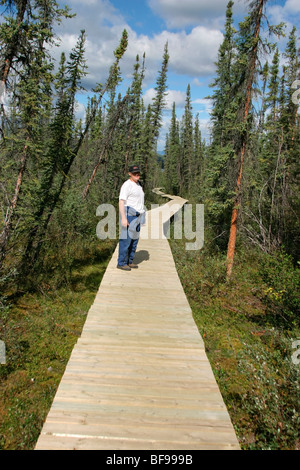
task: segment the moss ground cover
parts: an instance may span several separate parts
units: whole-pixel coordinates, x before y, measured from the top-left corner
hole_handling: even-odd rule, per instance
[[[277,262],[271,257],[252,251],[245,253],[241,247],[235,263],[234,274],[229,283],[225,277],[225,259],[223,255],[210,253],[206,248],[197,252],[187,252],[183,240],[170,240],[171,246],[179,275],[192,309],[195,321],[204,340],[207,354],[242,447],[249,450],[280,449],[299,449],[300,416],[299,412],[300,394],[300,366],[292,360],[294,338],[300,339],[299,314],[297,307],[299,271],[286,260]]]
[[[6,342],[6,365],[0,365],[0,450],[30,450],[34,447],[75,343],[80,335],[88,311],[97,291],[114,247],[112,242],[103,242],[95,247],[92,258],[90,251],[86,259],[83,255],[75,261],[67,279],[57,285],[58,278],[40,282],[37,290],[28,291],[22,295],[8,294],[5,308],[1,309],[0,326],[0,336]]]

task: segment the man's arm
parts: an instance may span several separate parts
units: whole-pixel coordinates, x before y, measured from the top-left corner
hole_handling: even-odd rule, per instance
[[[120,199],[119,202],[119,209],[121,217],[121,222],[123,227],[126,228],[129,224],[125,214],[125,201],[122,199]]]

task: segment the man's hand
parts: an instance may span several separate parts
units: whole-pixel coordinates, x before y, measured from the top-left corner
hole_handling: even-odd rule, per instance
[[[119,207],[121,218],[121,223],[123,228],[127,228],[129,225],[128,221],[125,215],[125,201],[123,200],[119,200]]]
[[[121,221],[122,225],[123,228],[127,228],[129,225],[128,221],[125,217],[124,220],[122,217]]]

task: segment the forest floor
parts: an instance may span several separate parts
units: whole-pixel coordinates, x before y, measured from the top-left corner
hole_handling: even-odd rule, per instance
[[[300,450],[300,430],[300,360],[296,361],[295,339],[300,339],[299,319],[291,317],[281,309],[278,300],[282,295],[262,279],[260,272],[261,255],[254,251],[241,249],[237,252],[232,279],[226,282],[226,261],[224,255],[211,255],[204,249],[197,252],[186,251],[184,241],[180,240],[171,240],[170,242],[178,273],[193,312],[194,319],[204,340],[206,351],[241,445],[242,449],[251,450]],[[281,288],[283,293],[284,273],[279,272],[278,277],[282,276]],[[298,290],[296,285],[291,285],[290,289]]]
[[[259,273],[260,257],[254,252],[241,250],[236,257],[233,277],[229,283],[225,278],[224,255],[213,255],[205,249],[193,252],[186,252],[184,240],[169,240],[180,278],[193,312],[194,318],[205,343],[206,351],[241,445],[242,449],[299,449],[299,391],[300,365],[292,362],[293,341],[300,338],[299,323],[290,320],[270,302],[270,291],[273,297],[277,293],[263,282]],[[0,337],[4,339],[7,349],[7,364],[0,367],[0,450],[30,450],[34,447],[75,343],[80,335],[88,311],[97,291],[111,255],[115,247],[115,242],[100,242],[92,258],[89,254],[74,263],[67,279],[59,286],[50,280],[39,284],[39,290],[8,298],[8,307],[1,312],[0,323]]]
[[[34,448],[43,424],[51,405],[57,388],[69,359],[72,349],[80,336],[87,314],[96,294],[110,258],[115,246],[115,241],[96,243],[92,257],[89,249],[86,257],[82,257],[74,262],[73,267],[67,278],[58,287],[56,279],[40,283],[38,291],[27,292],[22,295],[11,296],[8,301],[8,307],[0,316],[0,337],[4,339],[7,352],[6,365],[0,365],[0,450],[30,450]]]

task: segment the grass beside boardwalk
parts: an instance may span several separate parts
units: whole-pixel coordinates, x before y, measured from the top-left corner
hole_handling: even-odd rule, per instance
[[[233,276],[231,282],[225,282],[225,256],[216,252],[206,243],[201,251],[185,251],[185,240],[169,240],[180,278],[194,314],[194,318],[205,343],[207,354],[239,439],[243,449],[299,449],[300,416],[299,412],[300,366],[292,361],[294,340],[300,340],[299,315],[299,269],[294,268],[284,254],[270,257],[254,251],[239,249],[235,261]],[[5,341],[7,352],[7,365],[0,365],[0,450],[28,450],[34,447],[75,343],[80,335],[89,309],[93,301],[111,255],[115,247],[115,242],[100,242],[86,250],[75,250],[68,246],[61,259],[54,258],[50,260],[53,268],[55,259],[60,269],[65,269],[63,276],[54,269],[51,277],[36,282],[35,289],[18,296],[7,292],[6,307],[1,306],[0,319],[0,338]],[[65,261],[68,254],[69,262],[67,270]]]
[[[40,282],[38,291],[28,292],[20,296],[11,296],[0,316],[0,338],[5,341],[7,356],[6,365],[0,365],[0,450],[29,450],[34,448],[36,442],[73,348],[80,335],[89,309],[94,299],[109,260],[115,246],[114,242],[97,242],[92,257],[90,249],[88,255],[77,259],[64,282],[58,288],[57,279]]]
[[[291,357],[297,353],[293,347],[293,340],[300,339],[299,318],[299,268],[293,268],[285,256],[274,258],[254,251],[245,253],[240,249],[236,256],[233,276],[230,282],[226,282],[225,273],[225,259],[224,255],[209,253],[209,247],[197,252],[186,251],[184,241],[178,240],[169,240],[182,284],[191,306],[195,321],[204,340],[206,351],[241,445],[242,449],[253,450],[275,449],[288,450],[300,449],[299,431],[300,427],[300,364],[295,364]]]

